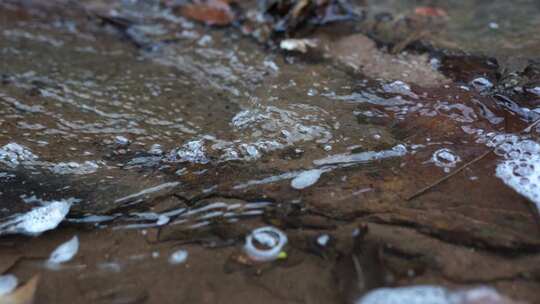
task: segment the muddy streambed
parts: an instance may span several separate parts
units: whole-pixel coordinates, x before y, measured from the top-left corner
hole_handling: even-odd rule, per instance
[[[63,2],[9,1],[0,4],[0,303],[62,303],[412,303],[492,303],[540,303],[540,251],[539,211],[540,151],[536,122],[540,117],[540,67],[535,65],[534,48],[538,49],[536,3],[518,0],[511,18],[503,22],[506,1],[461,5],[449,3],[438,11],[410,0],[401,4],[353,2],[353,10],[364,17],[303,32],[310,39],[307,53],[280,50],[279,43],[261,43],[257,32],[248,32],[237,23],[224,27],[209,27],[189,19],[171,8],[174,1]],[[406,36],[389,37],[383,29],[400,24],[404,13],[446,19],[445,31],[395,49]],[[281,230],[288,240],[271,259],[262,261],[250,255],[244,244],[254,229],[268,226]],[[280,234],[272,233],[257,238],[263,251],[277,245]],[[374,29],[373,20],[398,20]],[[517,32],[524,38],[523,45],[512,39]],[[407,286],[420,289],[379,289]],[[531,15],[514,22],[517,14]]]

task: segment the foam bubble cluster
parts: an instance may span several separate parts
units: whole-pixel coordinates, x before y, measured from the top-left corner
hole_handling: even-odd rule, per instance
[[[291,181],[291,186],[295,189],[303,189],[311,186],[315,184],[319,179],[324,170],[318,169],[314,169],[312,170],[308,170],[301,173]]]
[[[209,160],[206,155],[203,140],[194,140],[188,142],[184,144],[182,148],[176,151],[176,158],[181,161],[205,164],[209,162]]]
[[[504,183],[536,204],[537,207],[540,211],[540,144],[531,140],[520,140],[515,136],[508,136],[496,138],[492,141],[499,143],[494,151],[497,155],[502,156],[505,160],[498,164],[496,171],[496,176],[503,180]]]
[[[0,224],[0,235],[5,234],[22,234],[34,236],[38,235],[46,231],[54,229],[64,220],[70,209],[71,203],[67,201],[54,201],[42,207],[36,208],[24,214],[16,216],[3,223]]]
[[[187,260],[188,256],[188,252],[186,250],[182,250],[182,249],[172,253],[169,258],[169,263],[174,265],[183,263]]]
[[[0,275],[0,296],[8,294],[15,290],[17,286],[18,282],[17,277],[11,274],[7,274],[5,275]]]
[[[482,303],[501,304],[516,303],[499,294],[495,289],[487,287],[480,287],[455,291],[451,291],[443,287],[431,285],[420,285],[418,286],[391,288],[383,288],[377,289],[368,293],[363,297],[358,300],[355,304],[446,304],[473,304]]]
[[[14,167],[18,165],[22,162],[29,161],[33,161],[37,159],[37,156],[32,153],[29,149],[16,143],[8,143],[0,148],[0,162],[5,164],[11,167]]]
[[[57,247],[51,254],[47,262],[49,266],[55,267],[62,263],[68,262],[75,256],[78,251],[79,247],[79,240],[77,236],[74,236],[73,238]]]
[[[84,163],[70,162],[66,162],[68,163],[62,162],[58,163],[51,166],[50,169],[53,173],[60,174],[75,174],[80,175],[93,173],[97,171],[99,167],[97,163],[93,161],[85,161]]]

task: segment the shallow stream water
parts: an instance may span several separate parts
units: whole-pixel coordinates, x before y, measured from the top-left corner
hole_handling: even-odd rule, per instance
[[[537,264],[540,236],[536,223],[540,150],[537,127],[526,128],[540,117],[533,98],[525,105],[504,104],[488,91],[496,82],[483,70],[469,70],[470,79],[457,81],[439,70],[441,58],[435,55],[376,55],[368,65],[395,65],[399,71],[386,78],[357,67],[367,65],[356,55],[362,47],[349,47],[354,35],[335,37],[314,33],[324,47],[321,56],[286,53],[260,45],[232,27],[216,29],[197,24],[151,1],[36,3],[0,2],[0,219],[0,234],[33,234],[51,219],[27,213],[57,203],[68,215],[57,230],[37,238],[8,236],[10,250],[28,258],[33,248],[40,253],[69,233],[81,234],[82,267],[93,270],[58,270],[47,286],[53,288],[73,275],[95,287],[82,292],[85,302],[107,301],[107,292],[92,294],[105,288],[90,277],[109,271],[129,281],[113,299],[139,299],[130,279],[147,264],[132,265],[138,253],[148,263],[157,258],[152,244],[136,239],[159,227],[158,241],[209,242],[196,231],[206,229],[226,240],[234,240],[212,230],[224,223],[243,230],[266,223],[310,232],[310,226],[297,218],[307,215],[326,218],[336,238],[348,245],[351,228],[361,222],[373,223],[376,236],[399,247],[400,254],[409,260],[422,254],[438,261],[417,277],[395,275],[398,284],[496,282],[501,290],[520,299],[534,299],[538,283],[532,270],[521,265]],[[474,9],[489,10],[490,14],[456,14],[472,8],[449,3],[447,12],[460,22],[450,22],[449,36],[470,51],[479,52],[494,41],[513,46],[495,44],[486,55],[507,57],[512,51],[527,59],[533,55],[528,50],[538,49],[537,26],[536,4],[526,1],[514,6],[507,20],[498,15],[508,11],[500,0],[489,5],[480,3]],[[274,280],[260,301],[277,298],[314,303],[329,303],[339,297],[334,289],[314,280],[297,293],[276,295]],[[482,252],[470,261],[486,261],[478,272],[444,261],[446,246],[461,246]],[[415,234],[440,243],[409,248],[385,230],[395,226]],[[299,277],[323,272],[321,280],[330,281],[329,266],[303,253]],[[528,43],[491,37],[493,30],[515,34],[513,17],[530,7],[521,35]],[[191,285],[196,290],[214,290],[213,295],[182,293],[182,299],[206,299],[207,303],[232,290]],[[220,263],[228,252],[218,257],[197,246],[193,263]],[[38,294],[51,303],[67,302],[79,296],[66,292],[53,296],[42,290]],[[223,272],[204,266],[199,275],[212,286]],[[25,276],[37,270],[32,261],[8,266]],[[169,299],[172,292],[149,288],[144,299]],[[458,169],[460,173],[416,197],[416,192]],[[100,13],[130,22],[128,27],[117,27],[97,17]],[[431,83],[413,83],[418,71],[430,75]],[[320,284],[325,286],[316,300],[310,292]],[[519,257],[510,262],[495,263],[507,256]],[[171,251],[166,242],[155,250]],[[148,270],[148,280],[160,275]],[[460,167],[483,156],[465,169]],[[293,237],[290,244],[304,244]],[[114,239],[122,248],[109,244]]]

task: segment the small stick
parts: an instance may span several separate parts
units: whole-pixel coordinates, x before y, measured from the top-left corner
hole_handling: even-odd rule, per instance
[[[421,189],[412,195],[406,198],[406,201],[409,201],[423,194],[433,188],[462,171],[462,170],[479,161],[485,157],[492,152],[492,150],[488,150],[474,159],[465,164],[457,169],[451,173],[443,177],[431,184]]]

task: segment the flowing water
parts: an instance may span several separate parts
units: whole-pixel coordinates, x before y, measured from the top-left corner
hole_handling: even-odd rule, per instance
[[[488,255],[529,255],[536,260],[540,241],[535,219],[538,191],[539,149],[537,127],[525,128],[540,117],[533,98],[526,105],[502,102],[487,91],[492,85],[485,70],[470,70],[470,79],[457,81],[441,72],[439,55],[380,57],[399,69],[398,77],[385,77],[352,67],[358,47],[347,48],[348,37],[316,36],[325,48],[322,56],[302,55],[271,50],[244,36],[235,28],[208,28],[187,19],[152,1],[36,3],[0,2],[0,233],[37,235],[62,223],[67,231],[82,233],[80,250],[88,254],[82,264],[96,273],[107,272],[132,276],[135,259],[156,260],[160,253],[126,240],[123,249],[109,250],[105,258],[85,241],[96,248],[131,231],[161,230],[157,240],[200,241],[198,230],[226,224],[246,228],[266,222],[299,228],[283,218],[300,214],[322,215],[347,228],[335,231],[336,236],[350,235],[351,219],[374,223],[375,230],[395,226],[409,227],[449,244],[490,251]],[[530,49],[537,49],[537,34],[538,13],[519,26],[526,41],[499,39],[493,31],[515,33],[513,20],[526,8],[539,9],[535,3],[523,1],[507,10],[506,0],[475,6],[491,13],[458,14],[460,22],[451,22],[449,34],[472,52],[485,51],[485,45],[500,42],[486,53],[493,56],[515,52],[528,59]],[[494,282],[507,273],[487,275],[443,263],[450,282]],[[518,298],[533,299],[538,282],[531,279],[513,291],[505,280],[498,287]],[[418,197],[411,195],[491,150],[495,151]],[[168,248],[172,264],[184,265],[194,254]],[[13,241],[50,249],[46,238],[20,239],[15,236]],[[121,290],[115,299],[139,299],[131,284]],[[426,272],[424,277],[404,276],[398,283],[427,282],[434,274]],[[195,261],[221,261],[197,246]],[[102,301],[108,292],[96,295],[85,289],[85,302]],[[337,297],[328,287],[317,292],[323,302]],[[419,84],[412,81],[419,70],[435,81]],[[211,303],[225,291],[214,286],[214,294],[200,296]],[[468,6],[448,3],[448,13],[470,10]],[[67,294],[45,297],[52,303],[77,296]],[[130,21],[127,25],[113,24],[96,15]],[[42,216],[42,209],[57,207],[56,213]],[[303,267],[298,276],[318,277]],[[75,271],[87,283],[96,279]],[[405,256],[415,256],[415,249],[403,250]],[[438,250],[422,254],[440,256],[446,254]],[[49,287],[64,281],[60,274]],[[24,275],[36,266],[21,267]],[[308,290],[297,297],[313,297]],[[200,299],[188,293],[182,299]],[[470,257],[484,262],[484,255]],[[159,277],[150,270],[147,278]],[[326,271],[320,280],[329,280]],[[531,274],[524,270],[515,276]],[[315,282],[307,290],[317,289]],[[125,240],[135,239],[132,233]]]

